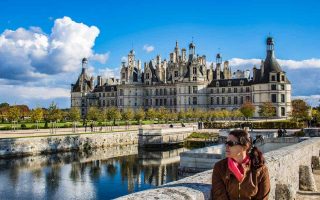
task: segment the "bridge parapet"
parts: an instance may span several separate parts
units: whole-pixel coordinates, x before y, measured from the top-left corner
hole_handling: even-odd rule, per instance
[[[295,197],[298,190],[307,190],[311,191],[314,190],[314,182],[311,171],[319,166],[318,160],[319,162],[320,146],[320,138],[311,138],[311,139],[273,151],[264,154],[267,161],[267,165],[269,169],[270,176],[271,188],[269,199],[288,199],[293,200]],[[127,195],[117,199],[140,199],[144,200],[157,199],[176,199],[205,200],[210,199],[210,195],[212,170],[210,170],[161,186],[157,188]]]

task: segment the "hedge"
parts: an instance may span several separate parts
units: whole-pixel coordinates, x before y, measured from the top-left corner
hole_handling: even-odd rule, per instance
[[[252,122],[248,123],[238,122],[205,122],[204,125],[205,128],[211,129],[215,128],[218,129],[233,128],[248,127],[256,129],[277,129],[281,128],[288,129],[300,129],[305,127],[305,124],[302,122],[278,121],[280,122]]]

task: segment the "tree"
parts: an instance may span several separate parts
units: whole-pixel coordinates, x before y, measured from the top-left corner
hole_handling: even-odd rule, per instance
[[[141,108],[139,108],[135,113],[134,119],[135,118],[139,124],[140,126],[141,124],[141,119],[142,121],[145,117],[145,113],[143,109]]]
[[[31,119],[31,121],[36,122],[36,128],[38,131],[39,127],[38,125],[39,121],[41,121],[43,119],[44,113],[42,108],[36,108],[32,110],[30,115]]]
[[[21,116],[20,109],[16,106],[10,106],[8,112],[7,117],[9,121],[10,121],[12,125],[12,129],[16,130],[14,129],[16,128],[14,124],[20,119],[20,114]]]
[[[49,107],[46,113],[46,121],[51,122],[52,133],[53,133],[55,128],[57,128],[55,124],[57,122],[61,120],[62,118],[62,113],[60,109],[58,107],[56,103],[52,102]]]
[[[178,118],[181,122],[181,120],[184,121],[185,121],[186,117],[185,112],[182,110],[181,109],[178,113]]]
[[[1,103],[0,106],[0,114],[1,120],[3,123],[6,119],[7,121],[7,117],[10,106],[8,103]]]
[[[146,113],[146,117],[153,122],[156,117],[156,112],[153,108],[149,108]]]
[[[304,100],[300,99],[294,99],[296,100],[292,100],[292,111],[291,116],[294,121],[306,121],[310,119],[309,112],[310,107],[307,104]]]
[[[76,132],[76,122],[80,120],[81,118],[81,116],[80,109],[75,107],[73,107],[69,110],[68,115],[69,119],[73,122],[73,132]]]
[[[119,110],[115,107],[110,107],[105,110],[105,115],[107,119],[108,120],[113,121],[113,126],[115,125],[116,121],[117,120],[121,119],[121,114]],[[112,131],[112,127],[111,125],[111,129]]]
[[[253,117],[255,110],[255,106],[250,102],[248,101],[243,104],[242,105],[240,108],[240,112],[242,113],[245,118],[250,119],[248,118]]]
[[[157,115],[156,115],[158,119],[158,125],[160,121],[165,119],[166,121],[168,118],[168,110],[166,108],[162,107],[160,107],[157,111]]]
[[[129,126],[129,121],[133,119],[134,115],[134,113],[132,109],[130,108],[126,109],[126,110],[122,112],[122,119],[126,121],[127,129]]]
[[[264,102],[263,104],[259,106],[259,114],[262,118],[263,117],[267,119],[271,117],[276,115],[276,110],[274,106],[273,106],[271,102]]]

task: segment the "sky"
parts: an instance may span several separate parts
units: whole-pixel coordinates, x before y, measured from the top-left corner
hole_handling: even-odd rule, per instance
[[[70,84],[75,83],[81,71],[81,59],[86,56],[89,60],[89,71],[95,78],[98,74],[107,77],[119,77],[120,65],[132,48],[136,51],[136,58],[146,63],[160,54],[163,59],[168,59],[177,40],[180,48],[186,48],[192,40],[196,46],[196,53],[200,55],[206,55],[208,63],[215,62],[215,55],[220,52],[224,60],[229,60],[232,70],[252,69],[255,64],[258,68],[260,61],[266,57],[265,39],[269,36],[275,37],[275,54],[279,62],[292,84],[292,98],[303,98],[312,106],[319,106],[320,89],[320,1],[270,0],[266,1],[262,0],[196,1],[169,1],[165,0],[159,1],[123,1],[93,0],[89,1],[77,0],[62,1],[58,0],[1,0],[0,29],[0,102],[7,102],[11,104],[26,104],[32,108],[39,106],[46,107],[53,101],[61,108],[70,108]]]

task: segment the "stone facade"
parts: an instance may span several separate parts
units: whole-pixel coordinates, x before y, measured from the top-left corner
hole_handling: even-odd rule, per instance
[[[71,107],[80,107],[84,116],[89,106],[97,106],[102,108],[110,106],[116,106],[122,110],[129,108],[137,109],[144,108],[144,109],[165,107],[172,111],[179,111],[189,109],[212,109],[221,110],[225,109],[232,110],[237,109],[248,100],[256,106],[255,118],[259,116],[258,110],[259,106],[266,102],[271,102],[275,108],[277,117],[287,117],[291,110],[291,84],[275,58],[274,51],[274,41],[270,36],[267,40],[267,56],[261,63],[260,69],[253,67],[253,76],[250,78],[250,71],[236,71],[233,76],[228,60],[223,62],[220,54],[216,55],[215,68],[213,62],[208,66],[205,55],[199,56],[195,50],[196,46],[193,42],[189,44],[189,55],[187,57],[185,48],[180,49],[177,42],[169,60],[162,60],[160,54],[153,60],[144,63],[144,68],[142,71],[141,61],[135,59],[135,53],[132,49],[127,56],[128,63],[122,62],[120,76],[120,80],[110,79],[104,80],[99,76],[97,85],[94,88],[91,83],[92,79],[87,78],[85,69],[87,60],[83,64],[83,69],[76,84],[72,85],[71,94]]]

